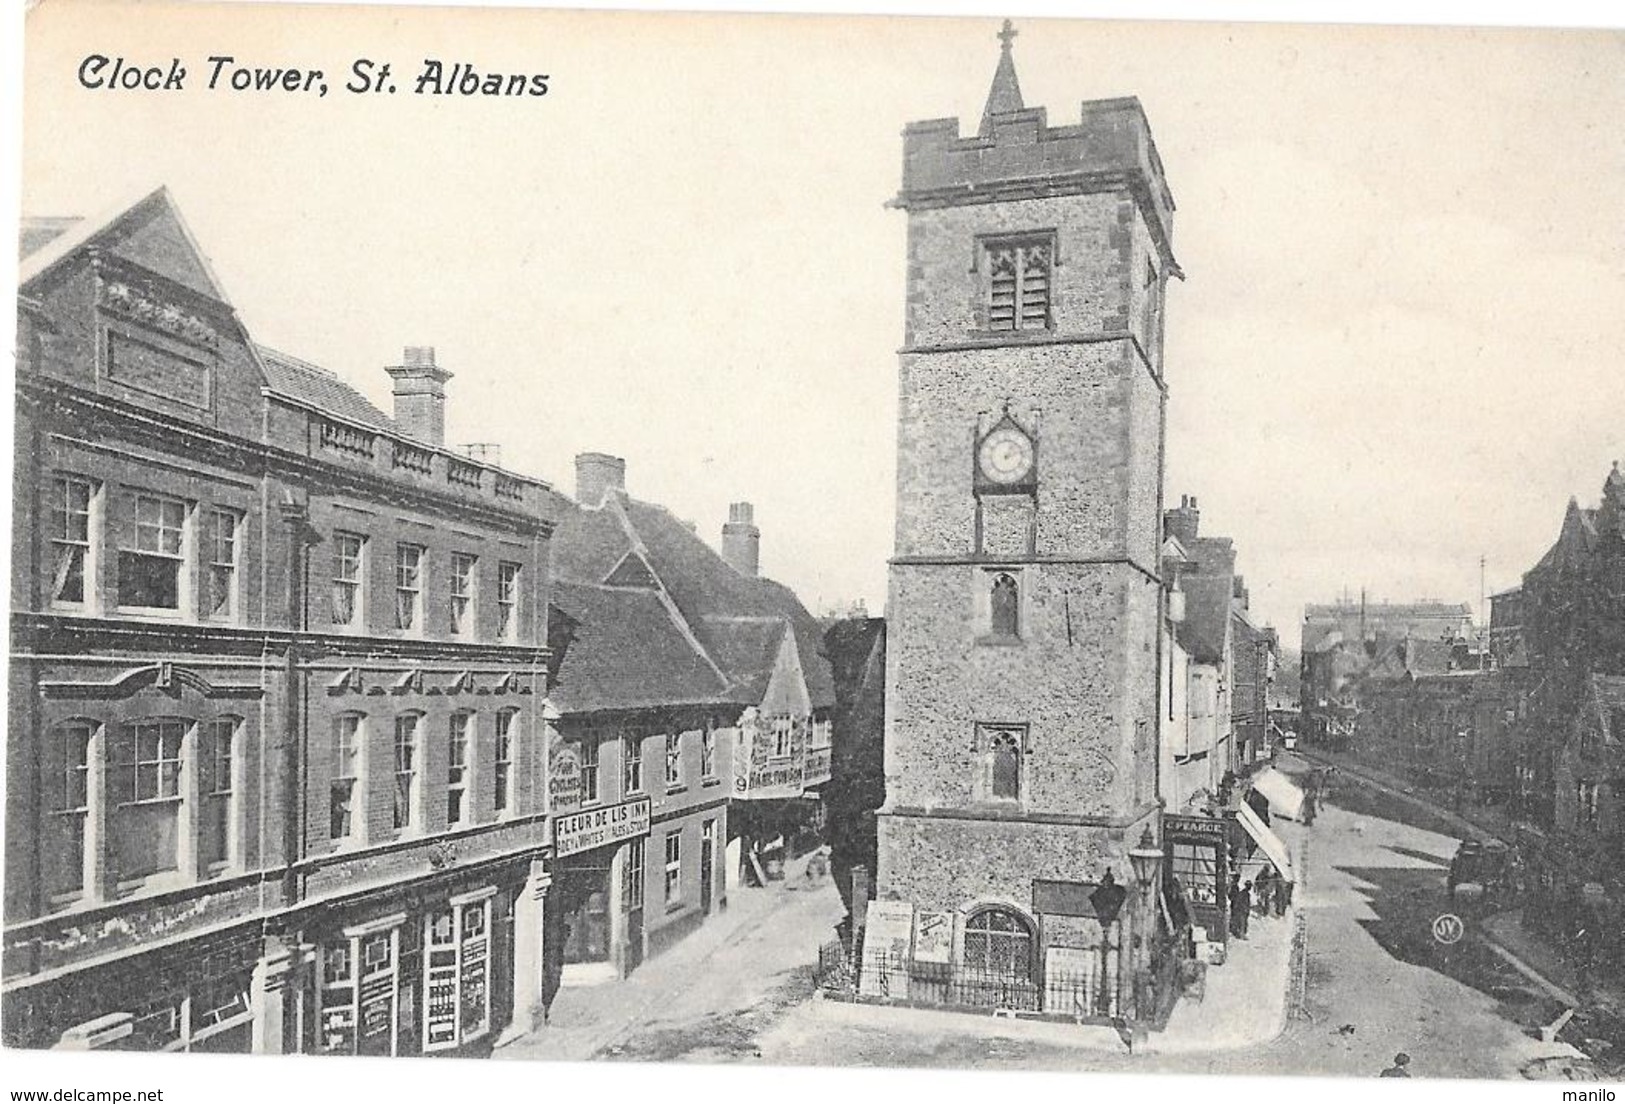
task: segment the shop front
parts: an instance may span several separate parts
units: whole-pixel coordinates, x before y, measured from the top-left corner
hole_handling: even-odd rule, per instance
[[[523,867],[518,873],[418,887],[411,893],[394,893],[367,906],[344,908],[339,923],[305,928],[307,984],[299,1012],[304,1050],[317,1053],[380,1056],[487,1052],[497,1033],[512,1021],[515,959],[515,906],[524,889]]]
[[[643,890],[646,845],[651,823],[651,800],[646,796],[612,805],[586,809],[557,816],[554,823],[555,868],[549,908],[551,935],[562,945],[562,986],[583,985],[613,980],[635,970],[642,962],[644,949]]]
[[[1226,942],[1228,932],[1228,890],[1231,867],[1228,821],[1218,817],[1165,814],[1163,819],[1165,847],[1169,854],[1169,875],[1178,885],[1190,910],[1193,924],[1205,930],[1205,939],[1216,942]]]

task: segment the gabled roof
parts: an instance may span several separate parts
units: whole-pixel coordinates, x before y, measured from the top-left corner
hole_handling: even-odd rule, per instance
[[[822,630],[791,590],[769,579],[741,575],[680,519],[664,508],[613,492],[601,507],[567,509],[553,535],[552,556],[555,577],[580,583],[603,584],[634,554],[647,568],[656,591],[669,605],[682,629],[728,679],[730,701],[752,704],[762,699],[785,632],[793,632],[810,698],[815,709],[834,705],[834,684],[822,650]]]
[[[19,232],[19,258],[26,258],[82,221],[79,217],[57,217],[23,218],[20,223]]]
[[[388,432],[397,431],[393,421],[357,391],[330,370],[262,345],[255,345],[271,392],[330,414]]]
[[[160,213],[169,218],[191,255],[178,259],[171,249],[166,267],[166,275],[219,302],[229,304],[230,300],[166,187],[161,186],[113,205],[97,216],[79,220],[48,220],[64,224],[60,232],[46,239],[39,247],[22,257],[19,274],[19,289],[26,288],[87,246],[104,243],[116,248],[126,244],[123,235],[135,232],[143,214]]]
[[[554,641],[562,652],[549,698],[565,714],[716,703],[725,700],[727,688],[707,659],[676,624],[657,593],[650,591],[589,585],[555,580],[551,585],[551,604],[568,618],[569,629],[562,640]]]

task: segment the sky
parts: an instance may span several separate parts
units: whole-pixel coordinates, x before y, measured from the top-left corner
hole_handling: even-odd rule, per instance
[[[166,183],[255,339],[332,369],[388,410],[390,366],[406,345],[433,345],[449,369],[448,441],[501,443],[506,465],[572,490],[574,454],[598,450],[626,457],[630,493],[669,506],[715,544],[731,500],[755,503],[764,567],[816,610],[860,599],[881,610],[892,543],[897,351],[902,339],[905,214],[885,207],[900,183],[902,126],[949,115],[974,130],[997,58],[998,19],[181,6],[99,7],[48,0],[27,18],[22,205],[28,215],[85,214]],[[1257,615],[1295,645],[1302,604],[1349,594],[1473,602],[1510,584],[1552,543],[1571,495],[1593,506],[1611,461],[1625,458],[1625,39],[1620,32],[1020,20],[1014,55],[1025,100],[1064,126],[1087,99],[1136,94],[1145,106],[1177,205],[1173,245],[1187,277],[1168,293],[1166,370],[1170,389],[1167,499],[1197,495],[1205,534],[1234,537]],[[420,59],[550,77],[547,97],[489,101],[410,95]],[[206,91],[208,55],[325,70],[328,97]],[[73,74],[92,51],[162,64],[179,55],[192,71],[182,93],[86,91]],[[401,94],[352,97],[338,90],[356,57],[393,61]]]

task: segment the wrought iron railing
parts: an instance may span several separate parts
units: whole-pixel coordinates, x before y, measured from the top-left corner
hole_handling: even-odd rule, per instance
[[[837,999],[904,1003],[1000,1013],[1016,1013],[1083,1020],[1116,1020],[1120,1011],[1114,951],[1099,953],[1095,968],[1080,971],[1051,969],[1029,977],[999,972],[982,971],[946,963],[927,963],[885,954],[857,957],[841,942],[832,942],[820,947],[814,983],[828,996]]]

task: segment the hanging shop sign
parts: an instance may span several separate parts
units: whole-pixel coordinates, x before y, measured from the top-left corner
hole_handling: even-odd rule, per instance
[[[580,753],[574,745],[561,742],[552,753],[549,763],[548,790],[550,808],[555,812],[573,810],[580,805],[582,796],[582,777]]]
[[[593,849],[607,844],[649,835],[651,799],[643,797],[615,805],[585,810],[556,817],[554,833],[555,856],[562,857]]]

